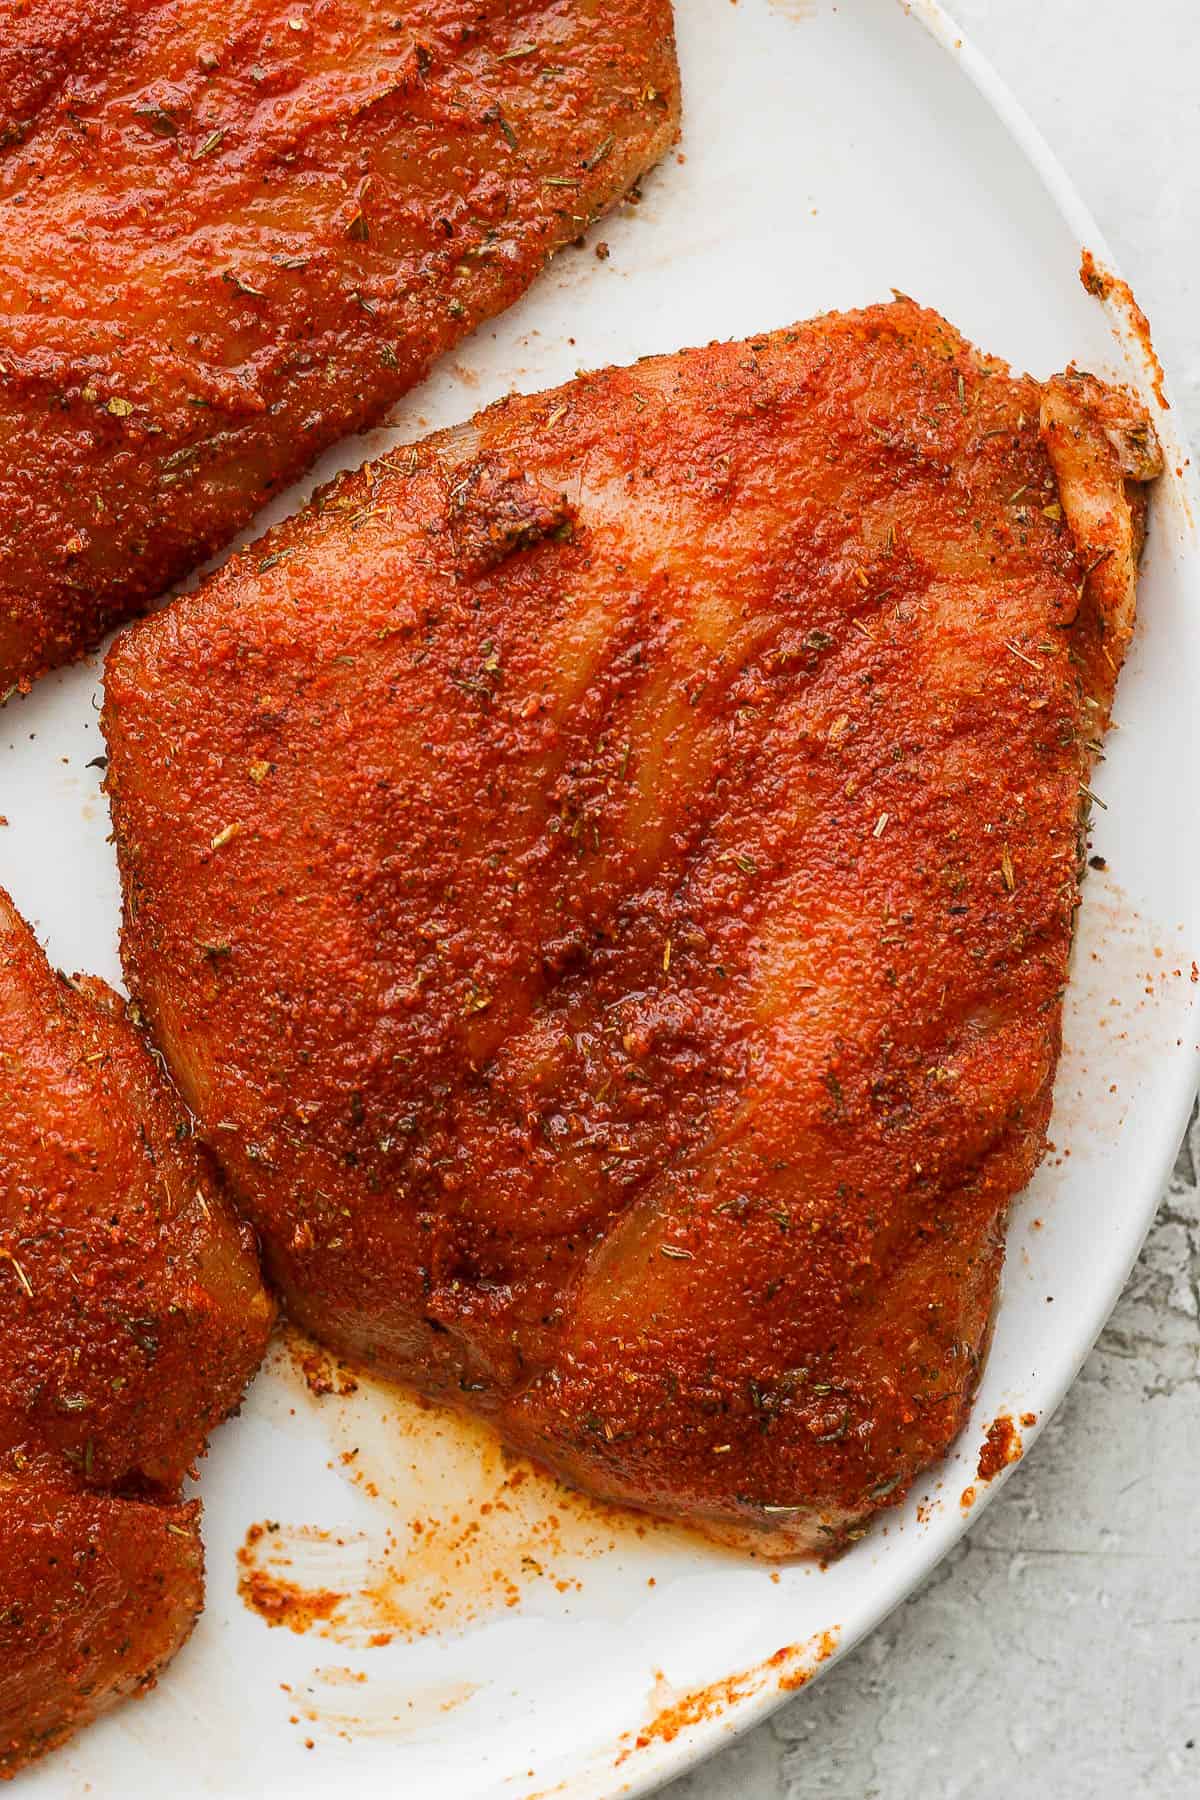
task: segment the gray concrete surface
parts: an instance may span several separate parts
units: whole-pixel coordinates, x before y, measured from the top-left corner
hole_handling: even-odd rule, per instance
[[[1128,1288],[1071,1394],[1029,1459],[946,1563],[865,1645],[738,1745],[664,1791],[669,1800],[1142,1800],[1198,1800],[1200,1786],[1200,1128],[1194,1120],[1160,1213]],[[1180,0],[950,0],[958,19],[1009,82],[1077,182],[1149,315],[1193,441],[1200,440],[1200,8]]]

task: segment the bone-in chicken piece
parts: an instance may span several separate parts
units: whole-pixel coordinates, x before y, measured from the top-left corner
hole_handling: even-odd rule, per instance
[[[145,1681],[185,1638],[200,1605],[202,1557],[195,1504],[178,1503],[179,1484],[214,1426],[235,1408],[265,1346],[273,1312],[260,1280],[251,1231],[234,1219],[209,1160],[116,996],[100,982],[54,975],[28,929],[0,891],[0,1775],[9,1772]]]
[[[601,6],[538,0],[328,0],[290,10],[259,0],[224,7],[159,0],[0,0],[0,675],[0,693],[78,655],[222,544],[338,437],[377,421],[443,351],[521,295],[549,256],[625,195],[677,134],[678,92],[670,0],[608,0]]]
[[[329,1345],[492,1418],[506,1437],[592,1493],[684,1519],[769,1554],[838,1548],[940,1456],[967,1417],[998,1285],[1006,1209],[1043,1154],[1075,907],[1082,789],[1128,633],[1132,561],[1158,450],[1137,403],[1073,372],[1044,387],[971,348],[937,315],[903,302],[644,363],[492,407],[467,427],[381,458],[237,558],[196,594],[117,641],[106,669],[109,782],[125,893],[125,967],[154,1034],[266,1247],[290,1311]]]

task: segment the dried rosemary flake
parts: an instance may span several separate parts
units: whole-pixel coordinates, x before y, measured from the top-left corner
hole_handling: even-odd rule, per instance
[[[1016,882],[1013,863],[1009,848],[1006,843],[1003,847],[1000,868],[1001,874],[1005,889],[1010,893],[1015,891]]]
[[[497,55],[496,62],[503,62],[520,59],[536,53],[538,47],[533,43],[529,43]]]
[[[0,1259],[8,1262],[12,1268],[15,1276],[26,1296],[32,1300],[34,1296],[34,1290],[21,1264],[13,1253],[5,1249],[0,1249]]]
[[[346,229],[346,236],[355,242],[368,242],[370,238],[370,230],[368,221],[361,207],[350,221]]]
[[[298,554],[298,546],[277,552],[270,553],[259,560],[256,566],[258,573],[263,573]]]
[[[216,150],[228,132],[226,127],[222,126],[215,129],[196,151],[194,161],[202,158]]]
[[[1098,554],[1085,570],[1077,591],[1079,599],[1083,599],[1088,580],[1099,568],[1113,556],[1114,552],[1113,548],[1109,547]]]
[[[252,297],[265,298],[265,291],[255,287],[246,281],[233,270],[225,270],[222,277],[239,292]]]
[[[693,1253],[684,1247],[671,1244],[661,1244],[660,1249],[660,1254],[670,1259],[681,1260],[693,1260]]]
[[[149,105],[134,108],[135,115],[143,120],[154,133],[161,137],[175,137],[178,133],[178,125],[174,118],[160,105]]]
[[[584,163],[585,168],[592,170],[599,166],[608,156],[613,148],[614,138],[610,136],[604,140]]]

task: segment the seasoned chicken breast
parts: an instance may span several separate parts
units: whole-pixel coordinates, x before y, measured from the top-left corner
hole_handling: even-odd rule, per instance
[[[0,0],[0,679],[0,695],[90,647],[223,543],[337,437],[379,420],[442,351],[520,296],[550,255],[626,194],[677,134],[678,88],[669,0],[329,0],[282,9],[266,0],[236,0],[221,8],[186,0]]]
[[[193,596],[117,640],[106,670],[110,790],[125,897],[124,961],[140,1006],[267,1252],[290,1311],[327,1344],[489,1417],[506,1437],[592,1493],[683,1519],[771,1555],[838,1548],[940,1456],[966,1419],[998,1287],[1006,1210],[1041,1158],[1059,1044],[1087,773],[1129,632],[1154,432],[1135,401],[1074,370],[1043,385],[976,351],[938,316],[903,300],[753,339],[655,359],[494,406],[465,427],[379,459],[233,561]]]
[[[197,1503],[163,1505],[91,1491],[61,1490],[43,1482],[0,1480],[0,1779],[7,1778],[125,1697],[143,1692],[188,1636],[203,1604],[203,1565]]]
[[[0,893],[0,1546],[0,1773],[7,1773],[148,1677],[186,1636],[201,1602],[201,1559],[196,1506],[178,1504],[179,1485],[213,1427],[234,1409],[264,1350],[273,1312],[260,1280],[251,1231],[233,1218],[209,1160],[115,995],[100,982],[56,976],[5,895]]]

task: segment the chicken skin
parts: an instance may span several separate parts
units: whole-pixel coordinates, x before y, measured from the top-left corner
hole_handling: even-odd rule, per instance
[[[1136,401],[1074,370],[1043,385],[976,351],[937,315],[902,300],[755,339],[651,360],[492,407],[463,428],[380,458],[234,560],[195,594],[117,640],[106,669],[109,782],[125,899],[123,953],[132,989],[298,1320],[336,1349],[492,1419],[507,1439],[591,1493],[683,1520],[769,1555],[838,1549],[943,1453],[968,1415],[1001,1271],[1006,1209],[1043,1154],[1077,892],[1082,791],[1129,631],[1154,433]]]
[[[202,1564],[197,1505],[178,1503],[179,1485],[213,1427],[234,1409],[265,1348],[273,1313],[259,1276],[252,1233],[234,1219],[203,1148],[116,998],[101,982],[54,975],[27,927],[0,892],[0,1529],[0,1774],[8,1774],[151,1676],[186,1637],[202,1600]]]
[[[283,9],[267,0],[236,0],[222,8],[189,0],[0,0],[0,656],[0,695],[86,650],[221,545],[337,438],[378,421],[441,353],[525,291],[549,256],[625,195],[677,135],[678,93],[670,0],[387,0],[328,0]]]

